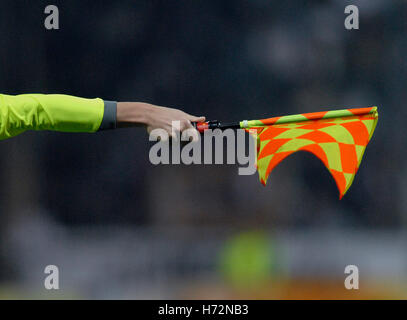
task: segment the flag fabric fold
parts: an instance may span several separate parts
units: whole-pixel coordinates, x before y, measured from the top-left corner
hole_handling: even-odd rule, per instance
[[[318,112],[270,118],[261,120],[240,121],[240,126],[249,132],[254,129],[257,137],[258,152],[257,157],[257,167],[260,181],[264,186],[272,170],[283,160],[294,152],[307,151],[315,155],[322,161],[333,177],[339,190],[339,195],[341,199],[351,185],[361,162],[365,149],[373,134],[378,120],[377,107],[360,108]]]

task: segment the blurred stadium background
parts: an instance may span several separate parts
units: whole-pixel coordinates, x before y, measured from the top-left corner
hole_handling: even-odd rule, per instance
[[[28,93],[61,93],[123,101],[143,101],[181,108],[192,114],[205,115],[210,119],[238,120],[350,107],[378,105],[380,120],[353,186],[340,202],[334,182],[320,161],[308,154],[294,154],[276,169],[265,188],[260,185],[257,176],[238,176],[236,165],[154,166],[149,163],[147,134],[141,129],[126,129],[96,134],[28,133],[0,143],[0,298],[112,298],[116,299],[203,298],[309,298],[314,299],[407,298],[407,178],[404,128],[407,74],[407,2],[399,0],[309,1],[232,0],[212,1],[66,1],[54,0],[60,11],[60,31],[47,31],[43,25],[47,1],[9,0],[0,2],[0,92],[9,94]],[[44,267],[50,264],[58,265],[60,273],[60,291],[44,290]],[[347,31],[344,27],[344,7],[349,4],[358,5],[360,13],[360,30]],[[360,290],[350,292],[344,288],[345,265],[359,266]]]

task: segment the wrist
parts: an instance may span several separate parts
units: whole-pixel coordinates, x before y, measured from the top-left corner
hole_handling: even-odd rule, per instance
[[[152,110],[152,106],[146,103],[132,102],[119,102],[117,105],[117,124],[119,127],[128,126],[147,125],[149,120],[149,116]]]

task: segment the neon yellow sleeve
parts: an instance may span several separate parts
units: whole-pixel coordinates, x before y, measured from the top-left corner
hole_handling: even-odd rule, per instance
[[[48,95],[42,94],[34,94],[10,95],[0,94],[0,140],[6,139],[17,135],[28,130],[48,130],[68,132],[94,132],[98,130],[101,124],[104,113],[104,101],[98,98],[94,99],[87,99],[67,95],[53,94]]]

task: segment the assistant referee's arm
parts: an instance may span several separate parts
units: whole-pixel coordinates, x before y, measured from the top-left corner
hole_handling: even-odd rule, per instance
[[[164,129],[170,136],[173,135],[172,121],[180,121],[179,132],[192,128],[191,122],[198,122],[205,121],[205,117],[196,117],[177,109],[157,106],[141,102],[119,102],[103,100],[99,98],[89,99],[59,94],[30,94],[12,95],[0,94],[0,140],[10,138],[29,130],[46,130],[66,132],[95,132],[118,127],[139,126],[146,126],[148,133],[157,128]]]
[[[87,99],[67,95],[53,94],[48,95],[42,94],[32,94],[12,95],[0,94],[0,139],[6,139],[15,136],[28,130],[47,130],[67,132],[93,132],[116,127],[116,113],[117,103],[110,101],[104,101],[98,98],[94,99]]]

